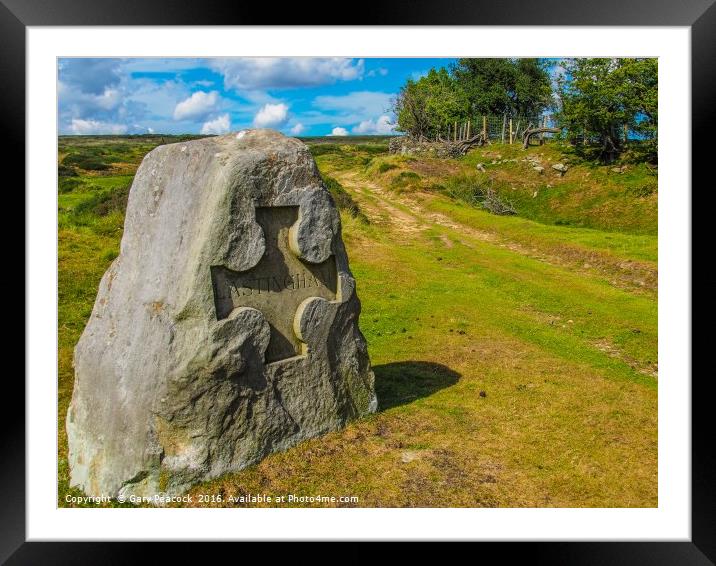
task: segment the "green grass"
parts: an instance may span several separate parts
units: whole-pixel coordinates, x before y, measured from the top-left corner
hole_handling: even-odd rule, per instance
[[[518,217],[495,216],[471,204],[455,190],[468,190],[482,174],[498,186],[512,167],[514,178],[525,173],[520,162],[487,166],[487,176],[472,169],[478,157],[471,154],[458,161],[414,160],[351,144],[331,143],[332,150],[314,150],[320,169],[341,210],[343,234],[362,305],[360,325],[368,343],[379,400],[379,413],[351,424],[345,430],[304,442],[245,470],[198,485],[189,492],[237,497],[247,493],[357,495],[359,506],[648,507],[657,506],[657,246],[656,225],[608,231]],[[66,506],[64,495],[80,493],[69,489],[64,422],[73,386],[72,351],[90,314],[100,278],[118,252],[123,223],[123,204],[130,176],[80,172],[81,183],[59,197],[59,505]],[[638,170],[632,180],[625,173],[610,181],[626,190],[640,183]],[[629,224],[632,220],[614,219],[614,224]]]
[[[416,188],[420,186],[421,176],[411,171],[402,171],[391,179],[390,186],[392,189],[401,190],[407,188]]]
[[[363,222],[367,223],[368,221],[367,217],[362,213],[358,204],[335,178],[328,176],[323,176],[324,184],[331,194],[339,210],[344,211],[354,218],[358,218]]]
[[[603,251],[625,259],[636,260],[643,260],[656,263],[658,254],[657,238],[651,235],[608,232],[592,229],[546,225],[518,217],[498,218],[488,214],[478,214],[468,206],[446,200],[431,202],[430,208],[447,213],[469,226],[498,233],[521,242],[530,243],[537,241],[543,246],[579,246],[586,250]]]
[[[657,235],[657,177],[653,167],[644,163],[624,163],[626,170],[620,174],[611,170],[620,164],[603,165],[583,160],[567,145],[553,143],[522,150],[520,145],[494,145],[476,149],[462,159],[463,165],[473,171],[478,163],[485,164],[486,172],[480,174],[493,182],[495,189],[515,204],[521,216],[547,224],[593,228],[610,231]],[[545,170],[542,174],[535,171],[530,163],[523,161],[526,156],[539,157]],[[564,176],[560,176],[550,167],[558,162],[567,164],[570,168]]]

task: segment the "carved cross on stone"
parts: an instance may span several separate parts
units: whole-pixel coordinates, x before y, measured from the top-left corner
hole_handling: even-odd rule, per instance
[[[305,300],[312,297],[320,297],[330,301],[335,300],[337,291],[337,274],[335,258],[332,254],[326,261],[316,264],[311,264],[298,258],[291,248],[289,241],[291,227],[298,221],[298,206],[256,207],[256,221],[264,231],[265,251],[259,262],[251,269],[244,271],[235,271],[222,266],[211,266],[211,272],[217,319],[226,319],[235,308],[249,307],[259,310],[268,322],[271,330],[271,336],[266,355],[266,362],[272,362],[304,354],[303,344],[294,331],[294,317],[299,306]]]

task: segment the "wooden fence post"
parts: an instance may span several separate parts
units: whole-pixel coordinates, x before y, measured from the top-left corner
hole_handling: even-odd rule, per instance
[[[471,122],[472,121],[468,120],[467,125],[467,130],[466,139],[468,139],[470,138],[470,134]]]
[[[483,123],[483,136],[486,141],[488,136],[487,131],[487,120],[486,116],[483,115],[482,119]]]
[[[511,117],[509,120],[509,144],[512,144],[513,142],[513,122]]]

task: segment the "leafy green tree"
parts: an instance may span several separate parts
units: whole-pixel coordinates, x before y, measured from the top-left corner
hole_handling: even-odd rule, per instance
[[[564,74],[558,84],[561,109],[557,118],[573,140],[581,139],[587,144],[595,144],[599,147],[600,157],[603,161],[611,162],[623,151],[626,138],[625,131],[646,148],[650,159],[656,159],[658,117],[657,98],[658,69],[656,59],[618,59],[583,58],[564,61]]]
[[[617,79],[623,81],[624,85],[625,96],[634,115],[634,121],[627,126],[637,137],[646,141],[648,146],[656,153],[658,136],[658,61],[655,57],[647,59],[625,59],[617,72]]]
[[[530,58],[516,59],[515,68],[516,75],[512,105],[517,116],[536,117],[549,107],[553,106],[552,89],[552,84],[549,72],[549,64],[543,60]]]
[[[466,119],[468,106],[464,94],[446,69],[442,68],[438,70],[431,69],[427,75],[417,80],[409,79],[401,89],[393,104],[393,109],[399,130],[418,138],[422,137],[433,139],[447,132],[448,126],[456,121],[461,122]]]
[[[440,135],[446,136],[455,122],[462,124],[471,119],[477,128],[479,116],[489,114],[513,116],[538,116],[551,102],[551,83],[546,63],[537,59],[461,59],[449,70],[442,68],[438,70],[433,69],[425,76],[417,80],[408,80],[395,99],[393,107],[399,130],[416,137],[435,138]]]
[[[549,106],[551,99],[551,84],[547,63],[539,59],[473,58],[459,59],[452,69],[457,85],[465,94],[469,102],[469,113],[474,116],[490,114],[513,116],[536,116]]]

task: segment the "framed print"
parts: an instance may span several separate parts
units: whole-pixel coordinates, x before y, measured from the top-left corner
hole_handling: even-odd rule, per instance
[[[494,541],[484,549],[523,553],[539,563],[709,563],[714,560],[713,454],[709,451],[705,377],[692,371],[692,177],[706,167],[712,111],[715,8],[708,1],[656,7],[639,2],[537,6],[473,3],[367,6],[351,25],[330,21],[320,25],[289,8],[271,21],[251,7],[237,11],[211,4],[202,13],[156,1],[140,7],[4,1],[1,10],[6,135],[25,142],[27,383],[11,395],[24,399],[25,418],[6,417],[2,559],[14,563],[111,559],[130,561],[152,541]],[[18,172],[23,144],[16,142],[5,156]]]

